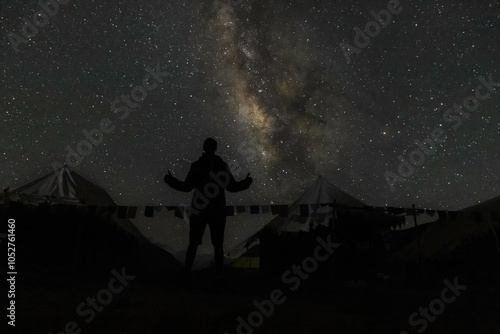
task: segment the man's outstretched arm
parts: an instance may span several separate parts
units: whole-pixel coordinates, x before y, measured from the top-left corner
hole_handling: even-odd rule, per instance
[[[246,178],[240,181],[236,181],[228,167],[227,166],[227,170],[229,174],[229,184],[227,185],[226,190],[230,192],[237,192],[245,190],[249,188],[253,181],[253,180],[250,176],[249,178],[250,173],[247,174]]]
[[[192,183],[193,182],[190,182],[191,178],[189,176],[189,172],[188,174],[188,178],[187,176],[186,181],[181,181],[174,177],[169,170],[167,174],[165,175],[164,180],[170,187],[174,189],[179,191],[188,192],[192,191],[194,187]]]

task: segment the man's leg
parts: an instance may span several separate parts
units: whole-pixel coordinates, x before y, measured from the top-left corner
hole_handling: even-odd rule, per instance
[[[185,273],[190,274],[191,272],[194,261],[196,254],[198,245],[190,243],[187,250],[186,254],[185,263]]]
[[[202,239],[206,226],[206,221],[204,221],[202,217],[195,216],[197,217],[191,217],[190,220],[189,241],[189,245],[186,253],[185,264],[185,272],[190,275],[192,268],[196,254],[198,245],[202,244]]]
[[[226,223],[225,211],[223,215],[219,215],[213,219],[209,223],[212,242],[214,249],[215,266],[217,275],[221,275],[223,273],[224,261],[224,253],[223,249],[224,235],[224,231]]]
[[[217,275],[221,275],[223,272],[224,261],[223,246],[222,244],[217,244],[219,245],[214,245],[214,251],[215,263],[216,271]]]

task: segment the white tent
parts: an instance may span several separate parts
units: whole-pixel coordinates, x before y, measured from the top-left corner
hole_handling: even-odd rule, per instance
[[[53,204],[75,204],[98,205],[102,206],[111,205],[115,205],[114,200],[103,189],[84,178],[66,166],[62,166],[61,168],[37,179],[12,190],[9,193],[10,200],[19,201],[36,204],[42,202],[47,202]]]
[[[365,204],[354,197],[341,190],[326,180],[322,176],[318,176],[315,182],[308,187],[306,189],[302,195],[293,203],[296,204],[324,204],[335,203],[346,206],[355,207],[363,207]]]
[[[415,240],[399,251],[396,257],[400,259],[439,259],[449,255],[456,249],[463,245],[479,239],[490,234],[495,240],[497,248],[500,254],[500,246],[496,230],[499,228],[500,204],[500,196],[499,196],[464,209],[458,212],[449,213],[445,218],[436,220]]]
[[[29,205],[37,205],[43,203],[51,205],[64,204],[82,206],[94,206],[104,207],[104,214],[107,214],[107,207],[117,205],[105,190],[86,179],[75,171],[64,165],[57,170],[47,174],[35,180],[29,182],[19,187],[9,191],[8,195],[10,201],[14,201]],[[127,219],[120,219],[114,214],[112,221],[124,232],[144,240],[144,237],[134,225]]]
[[[463,210],[463,211],[478,212],[485,212],[485,211],[493,213],[500,213],[500,196],[498,196],[493,198],[469,207],[464,209]]]
[[[331,206],[326,206],[326,204],[334,204],[340,206],[354,208],[361,208],[365,206],[363,202],[346,193],[335,186],[319,175],[315,182],[305,189],[301,196],[291,205],[286,206],[287,215],[273,216],[263,228],[272,230],[278,233],[285,232],[309,231],[310,226],[322,225],[327,226],[330,221],[334,216],[334,208]],[[228,250],[231,253],[242,254],[258,242],[258,236],[260,229],[253,234],[238,243]],[[306,211],[301,213],[301,206]]]
[[[275,217],[266,227],[272,229],[279,233],[283,231],[291,232],[304,231],[308,231],[310,225],[326,225],[334,214],[334,209],[330,206],[321,206],[325,204],[333,204],[346,207],[362,208],[366,205],[357,199],[338,188],[319,175],[315,182],[305,189],[304,193],[289,207],[288,217]],[[301,213],[301,206],[307,205],[307,211]]]

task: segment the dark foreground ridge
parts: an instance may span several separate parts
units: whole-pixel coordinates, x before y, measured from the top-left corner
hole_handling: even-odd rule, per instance
[[[494,239],[485,237],[461,246],[450,256],[438,261],[381,261],[343,245],[327,259],[325,254],[317,253],[325,260],[298,285],[291,278],[299,279],[300,274],[291,268],[295,264],[300,267],[305,258],[314,254],[314,239],[298,242],[297,235],[267,236],[282,245],[295,245],[291,256],[282,250],[284,264],[279,270],[237,269],[227,265],[223,279],[216,278],[213,268],[194,272],[189,281],[185,278],[182,266],[168,253],[136,235],[124,231],[104,213],[93,218],[68,210],[70,206],[28,207],[11,202],[11,208],[1,216],[17,219],[18,276],[16,302],[17,308],[15,333],[63,333],[70,329],[81,329],[81,333],[237,333],[241,318],[246,324],[252,323],[248,317],[273,296],[273,291],[281,290],[284,294],[260,326],[250,329],[255,333],[397,333],[404,331],[414,333],[425,324],[427,333],[498,333],[500,329],[498,314],[500,310],[499,267],[500,256],[496,250]],[[439,316],[429,313],[430,320],[426,320],[425,309],[435,308],[446,286],[450,290],[444,294],[445,300],[457,299],[452,303],[443,303],[445,309]],[[422,226],[408,231],[404,238],[411,240],[424,233],[427,228]],[[449,285],[458,287],[456,296]],[[414,326],[409,323],[409,316],[413,316]],[[285,281],[282,275],[290,270]]]

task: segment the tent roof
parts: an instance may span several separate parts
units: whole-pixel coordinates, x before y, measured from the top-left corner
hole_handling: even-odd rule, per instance
[[[59,202],[82,203],[89,205],[115,205],[114,200],[108,195],[106,191],[81,176],[73,170],[66,166],[62,166],[61,168],[15,189],[11,191],[13,194],[26,196],[35,199],[42,200],[48,197],[55,199]]]
[[[472,206],[464,209],[464,211],[486,211],[491,212],[500,213],[500,196],[496,196],[498,197],[495,197],[485,201]]]
[[[339,205],[344,205],[350,207],[365,207],[364,203],[344,192],[320,176],[319,175],[315,182],[308,187],[304,192],[290,207],[289,213],[288,217],[277,216],[266,225],[266,228],[278,231],[291,231],[308,230],[309,217],[302,217],[300,214],[300,204],[305,204],[314,205],[335,203]],[[326,219],[333,214],[333,209],[330,208],[329,212],[324,211]],[[322,210],[318,208],[315,212],[311,212],[310,214],[320,213],[317,210]]]
[[[364,206],[365,204],[354,197],[341,190],[320,176],[318,176],[317,180],[305,190],[303,194],[293,203],[296,204],[321,204],[334,203],[351,206]]]
[[[492,225],[488,214],[481,214],[481,222],[477,221],[477,217],[471,212],[458,212],[455,218],[448,216],[444,219],[436,221],[430,224],[421,235],[404,247],[396,254],[396,258],[407,260],[410,259],[441,259],[454,251],[458,247],[479,237],[492,232]]]
[[[15,189],[9,192],[12,198],[19,197],[25,203],[36,204],[48,200],[54,204],[78,204],[102,206],[116,206],[115,201],[110,197],[106,191],[83,177],[73,170],[64,165],[59,169]],[[118,218],[116,212],[112,221],[127,233],[135,236],[144,241],[149,242],[129,219]]]

